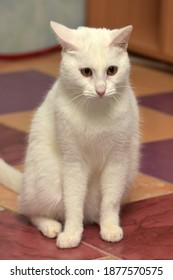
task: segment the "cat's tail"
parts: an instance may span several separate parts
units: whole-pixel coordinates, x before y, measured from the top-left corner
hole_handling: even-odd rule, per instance
[[[21,188],[22,184],[22,173],[6,163],[5,161],[0,158],[0,183],[1,183],[8,188],[14,191],[15,192],[20,193]]]

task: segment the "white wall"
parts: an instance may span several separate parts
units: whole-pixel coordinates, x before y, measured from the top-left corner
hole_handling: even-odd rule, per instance
[[[0,0],[0,54],[7,53],[16,53],[32,51],[42,49],[53,46],[57,43],[55,36],[50,28],[49,22],[52,20],[57,21],[70,27],[74,28],[81,25],[85,25],[85,10],[86,12],[85,4],[86,0]]]

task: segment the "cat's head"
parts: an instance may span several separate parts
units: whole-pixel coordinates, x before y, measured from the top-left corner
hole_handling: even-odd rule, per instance
[[[62,58],[60,75],[61,79],[69,90],[70,90],[72,95],[76,95],[81,94],[92,99],[114,96],[120,92],[121,92],[121,88],[125,86],[128,80],[130,66],[127,51],[128,41],[132,30],[132,26],[128,26],[120,29],[111,30],[105,29],[99,29],[83,27],[79,27],[78,29],[70,29],[60,24],[51,21],[51,26],[56,34],[62,47]]]

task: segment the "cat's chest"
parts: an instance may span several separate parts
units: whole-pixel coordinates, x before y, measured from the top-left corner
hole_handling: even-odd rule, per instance
[[[58,116],[57,129],[57,136],[58,144],[63,155],[70,153],[71,157],[83,159],[89,163],[89,164],[94,162],[99,163],[97,161],[104,162],[107,157],[111,155],[112,151],[118,150],[123,143],[125,138],[127,138],[127,121],[124,121],[124,118],[113,115],[106,117],[105,111],[102,115],[85,116],[76,112],[66,111],[65,113]]]
[[[76,131],[75,138],[75,140],[78,146],[78,148],[82,156],[86,159],[93,161],[102,161],[107,157],[114,146],[116,141],[115,130],[114,132],[112,127],[110,130],[106,129],[95,128],[87,127],[80,132]]]

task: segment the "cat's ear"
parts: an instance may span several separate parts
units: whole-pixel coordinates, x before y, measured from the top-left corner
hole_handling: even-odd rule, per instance
[[[110,44],[110,46],[120,47],[121,48],[125,50],[127,49],[130,36],[131,33],[133,29],[133,26],[131,25],[128,26],[120,29],[112,30],[111,32],[111,36],[112,40]]]
[[[75,51],[79,49],[73,44],[75,37],[75,30],[73,29],[68,28],[65,26],[61,24],[51,21],[50,24],[53,30],[57,36],[60,43],[63,49],[63,50],[68,51]]]

